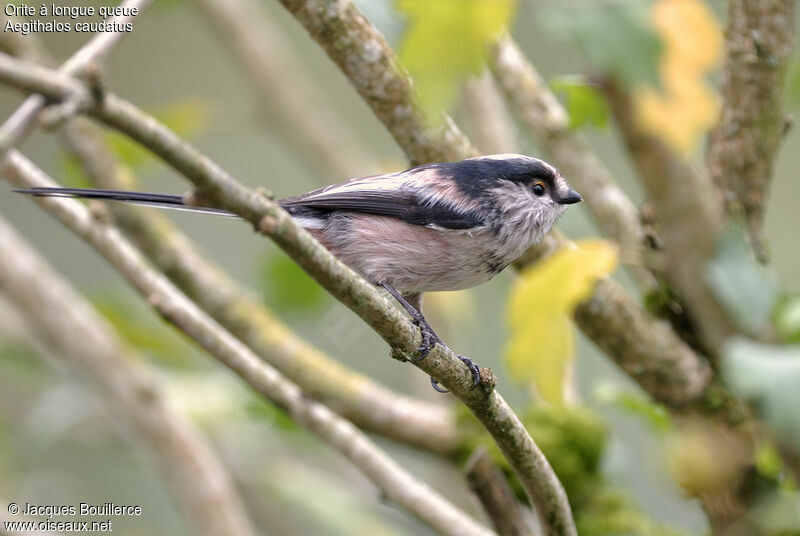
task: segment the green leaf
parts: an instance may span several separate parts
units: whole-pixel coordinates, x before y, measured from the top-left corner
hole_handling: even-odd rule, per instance
[[[513,379],[533,385],[540,396],[550,403],[561,404],[563,397],[564,379],[572,362],[575,343],[570,317],[578,303],[590,294],[598,277],[611,272],[617,264],[616,250],[608,243],[600,240],[584,240],[574,248],[564,248],[543,261],[523,271],[512,290],[506,311],[511,333],[506,353],[506,361]]]
[[[551,79],[551,86],[554,90],[565,94],[570,121],[569,128],[576,129],[588,124],[598,128],[605,128],[608,122],[609,110],[607,102],[597,88],[587,83],[584,77],[576,76],[562,76]]]
[[[427,116],[433,118],[449,108],[455,100],[459,86],[467,76],[479,73],[484,64],[489,45],[511,21],[516,0],[397,0],[396,7],[407,19],[407,27],[399,48],[400,59],[414,79],[422,107]]]
[[[777,308],[775,314],[775,326],[779,334],[784,341],[792,343],[800,343],[800,297],[796,296],[791,296],[783,299]]]
[[[582,3],[578,6],[558,6],[543,10],[542,23],[545,28],[556,35],[563,36],[577,43],[592,65],[606,74],[616,75],[625,83],[631,86],[641,82],[648,82],[654,86],[659,86],[658,61],[662,46],[651,25],[650,16],[651,0],[625,0],[613,2],[594,2]]]
[[[800,346],[775,346],[758,343],[742,337],[737,337],[723,348],[722,374],[724,379],[735,393],[756,403],[757,409],[778,437],[791,441],[800,448],[800,414],[797,410],[800,401]]]
[[[318,307],[325,302],[326,294],[322,288],[307,274],[289,258],[282,254],[268,256],[263,262],[262,281],[266,303],[271,307],[278,310],[291,312],[304,311]]]
[[[757,447],[754,458],[755,467],[759,474],[763,476],[774,480],[778,480],[781,473],[784,469],[781,457],[774,446],[769,443],[762,443]]]
[[[779,287],[775,276],[756,261],[739,228],[731,228],[720,237],[715,256],[707,267],[706,278],[713,293],[740,328],[750,334],[757,335],[769,327],[772,316],[779,299]]]

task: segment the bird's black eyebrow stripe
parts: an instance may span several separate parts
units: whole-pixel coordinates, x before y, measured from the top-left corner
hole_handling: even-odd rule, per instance
[[[530,184],[536,180],[542,180],[550,188],[554,187],[556,178],[551,168],[542,162],[532,159],[513,158],[503,159],[482,159],[478,158],[454,162],[442,163],[419,166],[418,170],[431,170],[455,182],[461,191],[469,195],[476,196],[497,185],[496,179],[501,178],[521,184]]]

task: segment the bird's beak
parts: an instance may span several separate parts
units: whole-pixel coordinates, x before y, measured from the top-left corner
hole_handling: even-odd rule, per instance
[[[569,190],[565,196],[560,198],[558,201],[559,204],[573,204],[582,201],[582,197],[577,191],[573,190]]]

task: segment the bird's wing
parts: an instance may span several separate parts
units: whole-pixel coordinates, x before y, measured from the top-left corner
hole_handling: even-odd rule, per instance
[[[472,210],[461,209],[435,196],[424,196],[406,172],[355,179],[316,190],[300,196],[281,200],[280,204],[291,213],[298,208],[315,209],[322,212],[345,211],[365,213],[393,217],[411,224],[452,229],[468,229],[483,226],[483,220]]]

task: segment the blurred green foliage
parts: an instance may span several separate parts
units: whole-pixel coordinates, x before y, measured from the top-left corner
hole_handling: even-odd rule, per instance
[[[549,6],[542,11],[541,22],[544,28],[554,35],[567,39],[578,46],[593,66],[603,74],[613,74],[628,85],[645,82],[653,86],[659,86],[658,61],[662,46],[650,23],[651,0],[624,0],[613,2],[582,2],[577,5],[567,5]]]
[[[761,530],[761,534],[772,536],[800,536],[800,497],[797,493],[786,490],[779,490],[775,495],[757,505],[753,515]]]
[[[290,313],[307,312],[319,308],[328,301],[328,294],[308,274],[286,255],[280,252],[265,254],[259,262],[258,272],[261,277],[260,281],[265,302],[270,308]]]
[[[726,345],[723,352],[723,378],[733,391],[756,405],[757,410],[769,425],[771,430],[780,438],[790,442],[800,449],[800,413],[797,409],[800,402],[800,346],[780,346],[764,344],[741,337],[737,337]]]
[[[781,478],[781,474],[785,469],[783,462],[777,450],[773,444],[768,442],[764,442],[758,446],[754,457],[755,467],[759,474],[774,481],[779,481]]]
[[[578,129],[585,126],[591,126],[602,129],[607,126],[610,112],[606,100],[597,88],[588,82],[586,78],[581,76],[560,76],[552,79],[550,85],[556,91],[564,94],[566,98],[566,107],[569,117],[569,128]]]
[[[524,424],[550,463],[567,492],[579,532],[583,536],[635,535],[640,536],[677,536],[685,533],[656,523],[640,510],[628,496],[608,483],[601,471],[602,459],[609,433],[606,422],[589,408],[578,406],[561,406],[542,405],[529,408],[519,414]],[[520,500],[527,501],[524,490],[497,446],[465,408],[459,406],[459,429],[463,431],[465,438],[459,450],[458,457],[463,464],[478,446],[486,448],[492,459],[506,474]]]
[[[130,345],[157,358],[162,364],[173,367],[184,368],[196,365],[194,346],[183,334],[173,329],[135,298],[112,290],[101,290],[90,293],[89,298],[95,308],[117,331]]]
[[[592,495],[576,517],[576,523],[579,534],[583,536],[688,536],[688,532],[659,524],[636,508],[630,497],[620,491],[601,487]]]
[[[784,296],[775,309],[774,318],[775,327],[782,340],[789,343],[800,343],[800,297],[794,296]]]
[[[422,107],[428,118],[438,118],[443,110],[448,110],[455,101],[461,84],[470,75],[478,75],[484,65],[489,45],[511,22],[516,0],[396,0],[397,10],[407,18],[407,27],[399,47],[400,60],[410,73],[415,83]]]

